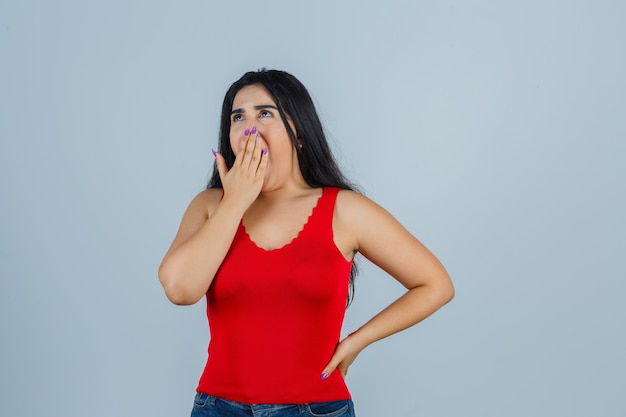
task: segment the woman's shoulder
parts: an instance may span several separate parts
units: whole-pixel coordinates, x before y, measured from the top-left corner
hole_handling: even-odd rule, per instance
[[[358,192],[347,189],[340,189],[337,194],[335,206],[335,215],[339,220],[346,221],[351,221],[363,210],[367,210],[368,205],[373,204],[371,200]]]
[[[217,204],[221,199],[223,195],[223,190],[220,188],[210,188],[201,191],[196,195],[193,201],[199,201],[205,203],[213,203]]]
[[[344,254],[352,252],[359,251],[363,242],[367,242],[370,238],[369,234],[387,226],[388,215],[383,208],[367,197],[360,193],[355,191],[342,189],[338,193],[334,211],[333,224],[333,228],[335,235],[335,241],[338,247],[343,248]],[[349,251],[344,249],[349,247]]]
[[[337,196],[337,204],[340,208],[353,209],[358,208],[372,204],[376,204],[371,200],[359,192],[347,189],[339,189]]]
[[[211,215],[219,203],[223,195],[223,190],[220,188],[211,188],[200,191],[194,198],[191,202],[189,206],[189,210],[195,210],[202,211]]]
[[[390,214],[382,207],[366,196],[358,192],[350,190],[343,189],[338,192],[335,210],[335,214],[341,219],[350,223],[360,223],[378,220],[381,216],[385,217]]]

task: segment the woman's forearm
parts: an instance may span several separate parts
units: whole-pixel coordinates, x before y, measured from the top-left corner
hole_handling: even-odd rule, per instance
[[[362,350],[372,343],[412,326],[429,316],[453,298],[454,294],[454,289],[449,279],[445,279],[435,284],[423,285],[410,289],[401,297],[378,314],[356,331],[350,334],[339,343],[330,361],[321,374],[321,378],[325,379],[336,369],[345,377],[350,366]]]
[[[415,325],[432,314],[452,299],[454,295],[454,289],[450,282],[445,280],[440,283],[416,287],[409,290],[402,296],[349,336],[361,351],[370,344]]]

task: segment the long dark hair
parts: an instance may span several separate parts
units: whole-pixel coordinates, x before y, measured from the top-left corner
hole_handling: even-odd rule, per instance
[[[346,178],[339,168],[332,154],[321,123],[313,102],[307,90],[301,82],[292,75],[284,71],[262,69],[248,72],[230,86],[224,98],[221,115],[218,150],[225,159],[227,167],[231,168],[235,160],[235,155],[230,145],[231,112],[234,99],[238,91],[247,86],[254,85],[259,85],[264,87],[273,99],[297,153],[298,162],[303,178],[310,187],[335,187],[359,192],[357,187]],[[212,175],[206,188],[223,188],[217,167],[214,166]],[[354,282],[357,272],[356,262],[353,262],[350,278],[348,305],[352,299],[354,292]],[[297,136],[288,122],[289,118],[294,124]]]

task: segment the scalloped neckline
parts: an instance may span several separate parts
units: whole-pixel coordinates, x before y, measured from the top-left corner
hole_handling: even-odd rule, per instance
[[[320,195],[317,199],[315,205],[311,209],[309,214],[296,235],[290,240],[284,244],[278,247],[270,249],[267,249],[259,245],[255,242],[247,231],[243,219],[239,222],[242,229],[244,234],[249,242],[254,246],[259,249],[265,252],[272,252],[280,250],[290,246],[295,243],[306,228],[316,211],[319,206],[321,201],[324,196],[326,191],[324,186]]]

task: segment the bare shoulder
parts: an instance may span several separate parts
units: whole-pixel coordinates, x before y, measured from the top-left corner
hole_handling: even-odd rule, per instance
[[[395,246],[397,242],[415,239],[397,220],[392,214],[371,199],[356,192],[342,190],[338,195],[335,210],[334,227],[342,233],[343,239],[351,243],[355,249],[366,255],[374,251],[381,252],[381,242],[384,245]]]
[[[190,214],[202,213],[205,218],[212,214],[219,203],[222,197],[222,189],[213,188],[211,189],[207,189],[202,191],[196,195],[189,205],[187,212]]]
[[[389,224],[397,224],[394,218],[383,208],[367,197],[354,191],[348,190],[340,190],[338,194],[334,212],[333,223],[333,227],[335,243],[347,259],[351,259],[354,253],[363,249],[363,245],[369,240],[369,235],[376,230]]]
[[[198,230],[199,230],[215,210],[222,196],[222,189],[206,189],[197,194],[187,207],[182,219],[177,233],[165,257],[177,247],[184,242]]]
[[[335,211],[335,215],[341,220],[347,222],[356,222],[357,224],[362,221],[369,221],[373,220],[372,217],[385,216],[391,216],[385,209],[369,198],[357,192],[349,190],[342,190],[338,193]]]

